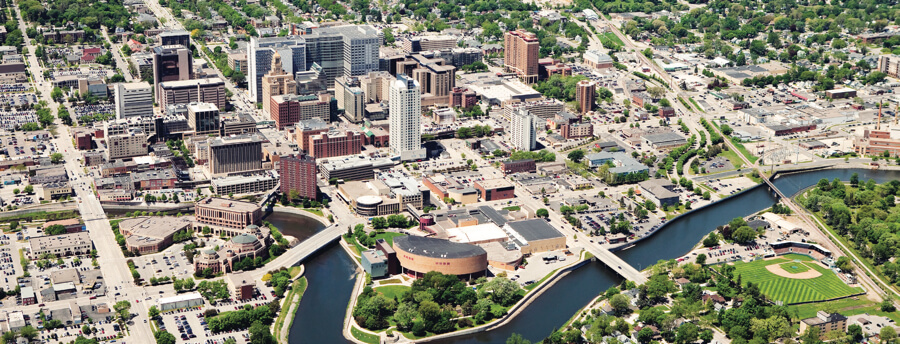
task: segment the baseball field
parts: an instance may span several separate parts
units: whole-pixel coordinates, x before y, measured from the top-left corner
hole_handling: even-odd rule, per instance
[[[743,283],[752,282],[758,285],[761,292],[774,301],[782,301],[786,304],[826,300],[855,294],[864,291],[860,288],[847,286],[835,273],[806,256],[793,254],[789,254],[771,259],[754,261],[749,263],[741,262],[736,262],[734,276],[741,275]]]

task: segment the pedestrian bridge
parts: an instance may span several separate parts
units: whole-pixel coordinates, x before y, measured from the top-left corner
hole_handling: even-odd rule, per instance
[[[601,247],[597,244],[591,243],[587,243],[584,247],[588,252],[592,253],[595,257],[617,273],[626,279],[634,282],[639,285],[647,282],[648,280],[646,276],[607,249]]]

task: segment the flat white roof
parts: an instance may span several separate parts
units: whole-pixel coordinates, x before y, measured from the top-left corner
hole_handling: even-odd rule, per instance
[[[196,293],[191,293],[178,295],[171,297],[162,298],[158,299],[158,304],[160,305],[164,304],[173,303],[198,299],[202,299],[202,294],[194,292]]]
[[[504,240],[508,239],[507,233],[494,223],[486,223],[482,224],[455,228],[451,228],[447,230],[448,237],[450,241],[464,243],[478,243],[491,241]]]

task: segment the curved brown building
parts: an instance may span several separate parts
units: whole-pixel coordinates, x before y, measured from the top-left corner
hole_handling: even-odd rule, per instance
[[[476,278],[484,275],[487,268],[487,252],[481,247],[469,244],[451,242],[446,240],[415,236],[406,236],[393,238],[393,247],[396,252],[396,256],[401,266],[401,271],[412,277],[417,278],[431,271],[435,271],[445,274],[456,275],[463,278]]]

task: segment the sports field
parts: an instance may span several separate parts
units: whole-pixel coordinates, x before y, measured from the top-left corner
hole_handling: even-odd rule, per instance
[[[792,274],[805,272],[811,269],[805,264],[801,262],[789,262],[787,263],[783,263],[779,265],[782,269]]]
[[[758,285],[761,292],[771,299],[777,301],[782,301],[786,304],[823,300],[841,297],[862,292],[861,288],[848,286],[831,271],[811,261],[810,257],[799,255],[785,255],[776,259],[766,260],[757,260],[749,263],[739,262],[735,263],[735,276],[741,275],[743,283],[752,282]],[[766,266],[778,264],[780,268],[792,273],[803,273],[802,268],[793,269],[789,267],[801,265],[816,271],[821,274],[817,277],[804,279],[799,279],[779,276],[770,271]],[[802,261],[797,263],[795,259]],[[814,273],[812,270],[806,273]]]

